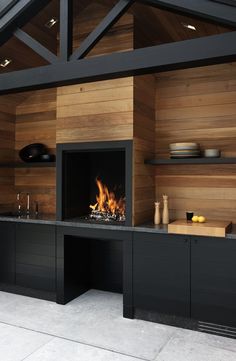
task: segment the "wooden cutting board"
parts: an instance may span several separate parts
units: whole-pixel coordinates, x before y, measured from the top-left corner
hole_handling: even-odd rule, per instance
[[[168,233],[180,234],[191,235],[206,236],[221,237],[225,237],[227,232],[228,233],[231,231],[232,223],[227,221],[217,221],[211,220],[204,222],[206,223],[202,223],[186,222],[188,221],[181,219],[183,220],[177,220],[173,222],[168,225]]]

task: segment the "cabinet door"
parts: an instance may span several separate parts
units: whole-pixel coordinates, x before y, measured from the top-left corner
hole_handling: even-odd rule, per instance
[[[20,286],[32,288],[47,291],[55,291],[55,269],[56,265],[55,252],[55,226],[32,224],[18,224],[16,231],[16,284]]]
[[[0,222],[0,282],[9,284],[14,284],[15,280],[15,223]]]
[[[224,238],[199,237],[192,240],[192,258],[191,262],[192,266],[191,279],[192,279],[191,288],[191,302],[192,300],[191,310],[192,318],[203,321],[236,326],[236,240],[232,240]]]
[[[161,234],[135,233],[134,237],[133,254],[133,285],[134,307],[160,313],[189,317],[189,294],[190,290],[189,285],[189,270],[190,248],[190,241],[182,236],[166,235]]]

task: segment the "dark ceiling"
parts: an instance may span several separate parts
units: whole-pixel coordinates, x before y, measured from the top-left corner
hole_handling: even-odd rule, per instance
[[[138,3],[136,3],[130,8],[129,13],[133,15],[136,23],[138,24],[138,30],[135,37],[147,40],[145,46],[151,46],[164,43],[173,42],[190,39],[227,32],[232,30],[232,29],[187,16],[185,16]],[[22,29],[38,41],[56,55],[58,47],[58,38],[59,22],[51,30],[45,26],[49,19],[54,18],[59,19],[59,0],[52,0],[48,5],[28,22]],[[6,68],[0,68],[0,74],[5,72],[39,66],[47,64],[47,62],[29,48],[14,37],[13,37],[0,47],[0,63],[3,59],[8,58],[12,60],[11,64]],[[98,4],[106,9],[106,14],[118,0],[80,0],[74,2],[74,20],[79,23],[78,19],[87,17],[87,35],[83,31],[83,36],[87,36],[93,29],[91,19],[95,11]],[[0,10],[14,1],[9,0],[1,0]],[[136,48],[140,47],[139,41],[135,41],[134,46]],[[192,25],[197,30],[191,30],[185,26]],[[103,19],[97,18],[98,23]],[[80,30],[76,28],[76,33]]]

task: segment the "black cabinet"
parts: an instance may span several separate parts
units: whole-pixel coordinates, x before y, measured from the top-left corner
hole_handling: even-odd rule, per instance
[[[235,327],[236,323],[236,240],[224,238],[183,236],[141,233],[136,232],[134,236],[133,247],[133,298],[134,308],[155,312],[159,314],[169,314],[175,316],[181,316],[195,320]]]
[[[187,317],[191,316],[190,315],[190,242],[188,238],[182,236],[174,235],[143,233],[135,232],[133,243],[133,295],[134,307],[140,309],[153,311],[165,314],[170,314]]]
[[[55,231],[55,227],[50,225],[32,224],[23,224],[20,223],[16,225],[16,285],[40,290],[54,292],[56,288],[55,283],[56,275],[56,252]]]
[[[236,326],[236,240],[224,238],[198,237],[196,238],[193,237],[191,243],[191,314],[192,318],[199,320],[226,325]]]
[[[0,283],[14,284],[15,280],[15,223],[1,222],[0,225]]]

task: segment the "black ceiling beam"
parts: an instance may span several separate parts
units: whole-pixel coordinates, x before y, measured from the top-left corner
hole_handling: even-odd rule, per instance
[[[4,15],[16,4],[18,0],[1,0],[0,9],[0,18]]]
[[[55,63],[59,61],[59,60],[55,54],[54,54],[37,41],[28,34],[22,30],[18,28],[18,29],[14,31],[14,36],[22,42],[29,47],[43,58],[50,63]]]
[[[160,8],[175,11],[181,14],[185,14],[221,24],[225,26],[236,27],[236,8],[216,2],[209,0],[137,0],[138,2]]]
[[[16,92],[32,89],[46,88],[51,87],[116,78],[180,69],[209,65],[233,61],[236,61],[236,41],[235,43],[236,32],[230,32],[228,33],[161,45],[130,51],[95,57],[88,58],[72,62],[60,63],[42,67],[2,74],[0,77],[0,94],[6,94],[13,91]]]
[[[5,42],[9,40],[12,34],[17,27],[21,28],[23,26],[34,16],[48,4],[52,0],[18,0],[15,5],[11,7],[7,13],[0,19],[0,46],[4,44]]]
[[[234,6],[235,8],[236,4],[236,0],[209,0],[212,1],[225,4],[227,5]]]
[[[101,22],[91,33],[82,43],[80,47],[74,52],[70,58],[70,60],[75,60],[80,59],[86,56],[105,34],[121,17],[129,8],[134,2],[134,0],[119,0],[119,1]]]
[[[73,7],[72,0],[60,0],[60,57],[62,61],[68,61],[71,54],[72,54],[73,36]]]

